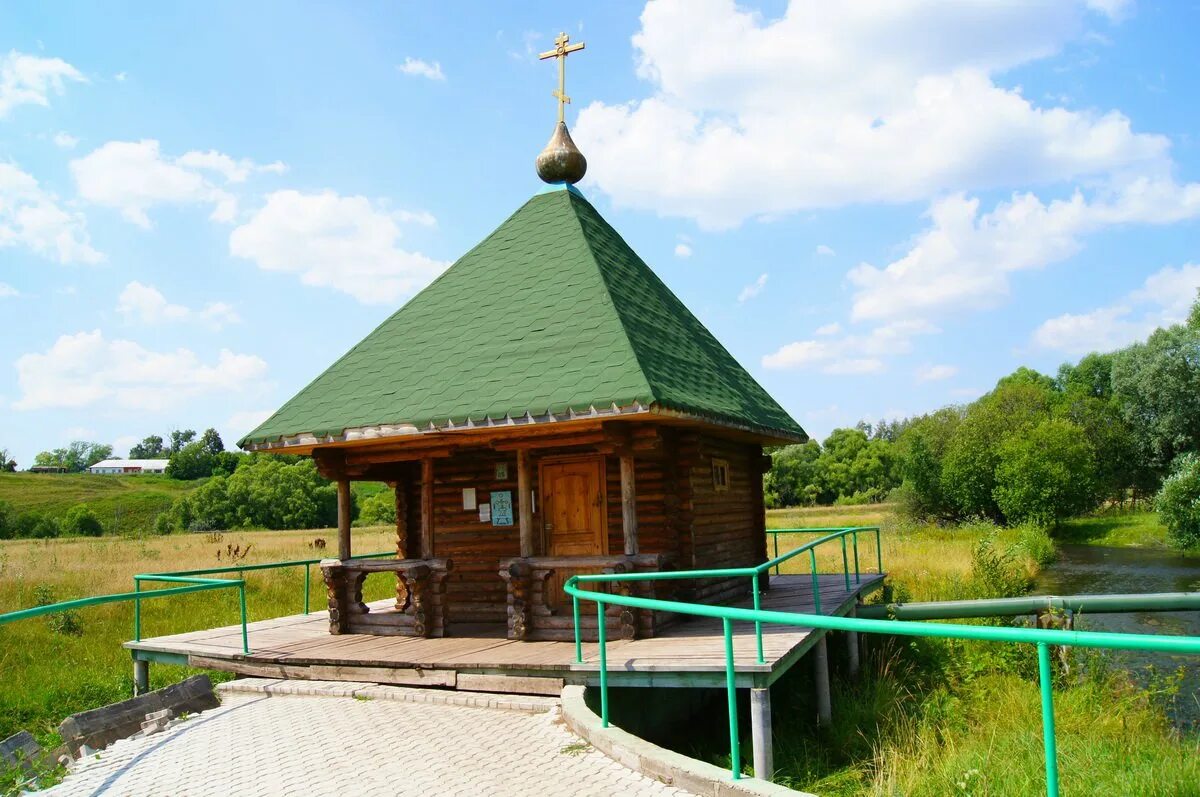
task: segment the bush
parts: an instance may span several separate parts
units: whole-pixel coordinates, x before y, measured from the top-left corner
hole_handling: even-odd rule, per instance
[[[1172,542],[1180,547],[1200,546],[1200,457],[1195,453],[1188,453],[1176,458],[1170,474],[1165,480],[1155,500],[1155,506],[1168,530]]]
[[[60,536],[61,530],[58,522],[55,518],[35,512],[28,512],[18,515],[16,520],[14,538],[50,539]]]
[[[162,520],[156,522],[156,530],[162,533],[174,530],[198,531],[244,528],[291,529],[335,526],[337,518],[336,486],[319,476],[311,459],[288,463],[272,457],[249,457],[230,476],[216,475],[188,495],[177,500]]]
[[[1087,511],[1095,506],[1097,496],[1094,452],[1082,429],[1075,424],[1064,420],[1045,420],[1028,430],[1005,439],[998,448],[994,496],[997,505],[1009,523],[1033,523],[1045,526],[1055,525],[1061,519]]]
[[[16,514],[9,502],[0,500],[0,540],[15,538],[16,531],[15,526]]]
[[[77,536],[98,537],[103,534],[103,527],[99,520],[85,504],[78,504],[67,511],[61,526],[62,534],[69,536]]]
[[[359,515],[357,525],[367,526],[376,525],[394,525],[396,521],[395,493],[391,490],[385,490],[371,496],[364,500]]]

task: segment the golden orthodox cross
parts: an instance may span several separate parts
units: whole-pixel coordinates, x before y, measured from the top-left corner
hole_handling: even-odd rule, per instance
[[[539,54],[539,60],[554,58],[558,59],[559,69],[559,89],[552,94],[558,99],[558,122],[564,122],[565,114],[565,104],[570,103],[570,97],[565,94],[565,61],[567,55],[585,48],[585,43],[569,44],[569,36],[563,32],[555,38],[556,49]]]

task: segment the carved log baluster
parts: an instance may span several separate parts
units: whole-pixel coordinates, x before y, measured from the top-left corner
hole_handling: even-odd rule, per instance
[[[341,609],[342,600],[341,591],[341,569],[335,566],[322,565],[321,570],[327,593],[327,601],[331,634],[340,634],[344,632],[344,619]]]
[[[423,564],[409,568],[407,575],[407,583],[411,601],[408,613],[413,619],[413,631],[415,636],[425,637],[429,635],[428,621],[429,597],[428,591],[430,569]]]
[[[525,640],[532,627],[530,612],[531,605],[532,569],[526,562],[513,562],[506,568],[502,569],[500,575],[508,584],[508,603],[507,608],[508,630],[508,639]]]

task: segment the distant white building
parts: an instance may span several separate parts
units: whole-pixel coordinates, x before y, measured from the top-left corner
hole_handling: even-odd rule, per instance
[[[169,461],[165,459],[107,459],[96,463],[88,468],[88,472],[94,474],[129,474],[148,473],[163,474]]]

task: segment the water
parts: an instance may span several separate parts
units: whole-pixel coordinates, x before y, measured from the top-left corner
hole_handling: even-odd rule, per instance
[[[1074,545],[1061,545],[1059,558],[1043,570],[1037,581],[1034,593],[1061,595],[1115,593],[1200,592],[1200,558],[1160,549]],[[1135,651],[1113,652],[1116,662],[1132,671],[1141,683],[1147,683],[1147,666],[1154,665],[1160,673],[1170,673],[1182,666],[1185,670],[1183,686],[1169,714],[1180,728],[1200,729],[1200,660],[1196,657]],[[1080,618],[1076,627],[1084,630],[1200,636],[1200,611],[1184,612],[1149,612],[1094,615]]]

